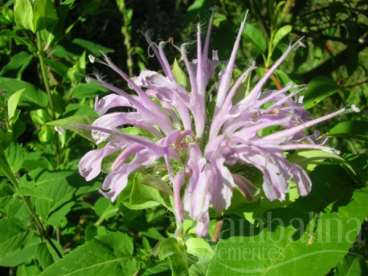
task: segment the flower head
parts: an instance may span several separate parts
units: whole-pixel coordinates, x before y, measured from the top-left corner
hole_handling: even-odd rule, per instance
[[[101,193],[114,201],[126,186],[130,174],[140,168],[153,165],[163,160],[172,186],[176,221],[180,225],[186,213],[197,222],[197,235],[206,235],[209,221],[209,208],[213,206],[219,213],[230,206],[233,191],[236,187],[247,197],[251,197],[254,190],[252,183],[246,176],[235,173],[230,170],[231,165],[239,163],[251,165],[260,171],[263,177],[263,190],[268,200],[284,200],[288,190],[288,182],[292,179],[296,183],[301,196],[307,195],[311,190],[311,182],[305,171],[299,166],[288,161],[285,157],[284,151],[303,149],[315,149],[331,151],[329,147],[316,143],[312,137],[305,135],[304,130],[326,120],[343,113],[345,109],[311,120],[301,104],[294,100],[298,91],[290,93],[290,89],[298,88],[291,84],[279,90],[263,92],[263,88],[276,69],[286,58],[291,51],[301,45],[300,40],[290,46],[259,80],[244,99],[235,102],[234,97],[244,82],[255,68],[251,66],[236,80],[232,81],[236,55],[245,24],[245,19],[241,25],[230,57],[219,78],[216,89],[213,114],[207,113],[208,99],[207,85],[213,77],[218,61],[217,52],[209,58],[209,46],[211,27],[211,22],[203,44],[199,25],[197,35],[196,60],[189,61],[185,44],[180,47],[181,56],[187,72],[190,83],[189,91],[178,84],[164,52],[165,43],[156,44],[149,42],[162,68],[163,74],[145,69],[138,77],[130,78],[106,57],[96,61],[108,66],[124,80],[133,93],[129,93],[97,77],[96,81],[109,90],[111,94],[96,100],[95,109],[101,116],[89,127],[96,144],[104,144],[101,148],[90,151],[80,161],[80,174],[88,181],[100,174],[102,160],[113,153],[118,155],[102,185]],[[150,135],[143,136],[126,134],[118,130],[125,126],[134,126],[143,130]],[[260,135],[261,130],[275,126],[277,130],[267,135]],[[126,107],[128,111],[110,111],[117,108]],[[182,165],[173,167],[173,161]]]

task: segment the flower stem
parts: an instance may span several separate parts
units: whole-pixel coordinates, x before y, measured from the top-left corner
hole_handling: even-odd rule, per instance
[[[223,224],[223,220],[221,219],[217,221],[215,226],[215,230],[211,238],[211,241],[216,242],[220,239],[221,232]]]

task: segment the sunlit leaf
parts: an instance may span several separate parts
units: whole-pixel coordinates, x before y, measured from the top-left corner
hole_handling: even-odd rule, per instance
[[[292,26],[290,25],[286,25],[277,30],[272,41],[272,45],[274,48],[277,47],[277,46],[281,40],[291,32],[292,28]]]
[[[16,24],[20,27],[35,32],[36,29],[34,23],[34,14],[33,10],[32,1],[30,0],[16,0],[14,6],[14,15]]]

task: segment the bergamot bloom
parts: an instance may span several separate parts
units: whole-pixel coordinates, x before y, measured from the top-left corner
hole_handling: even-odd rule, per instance
[[[181,56],[190,84],[189,91],[178,83],[173,73],[173,69],[164,52],[165,42],[157,44],[150,42],[150,46],[153,50],[162,68],[162,73],[143,69],[139,76],[131,78],[123,72],[106,56],[101,60],[94,60],[109,67],[127,83],[128,91],[119,88],[98,77],[94,80],[112,93],[96,100],[95,110],[101,116],[89,126],[93,139],[100,147],[87,153],[81,160],[79,165],[80,173],[88,182],[101,174],[101,164],[104,158],[113,154],[116,156],[109,173],[103,181],[101,193],[114,202],[127,185],[129,175],[141,168],[164,163],[172,188],[176,222],[179,227],[186,215],[196,221],[196,233],[202,236],[207,234],[209,221],[209,208],[213,208],[220,212],[229,207],[234,189],[239,189],[246,197],[250,197],[255,188],[247,177],[230,171],[230,167],[236,164],[246,164],[259,170],[263,177],[263,190],[268,200],[284,200],[288,191],[288,184],[291,179],[296,183],[300,195],[305,196],[310,193],[312,184],[306,172],[299,165],[289,162],[285,157],[285,152],[302,149],[334,150],[318,142],[313,137],[305,134],[304,130],[345,112],[345,108],[312,120],[301,104],[296,101],[298,90],[292,83],[279,90],[264,91],[264,86],[291,51],[301,45],[300,40],[288,47],[281,56],[256,83],[242,100],[235,102],[234,97],[255,68],[253,64],[233,82],[233,74],[237,52],[245,25],[245,19],[241,25],[229,59],[224,69],[218,74],[215,69],[219,62],[216,51],[209,57],[211,22],[203,42],[200,25],[197,30],[196,59],[189,60],[186,43],[180,47]],[[127,126],[133,126],[144,130],[148,135],[129,135],[120,130]],[[208,93],[208,85],[210,81],[215,83],[215,93]],[[263,129],[275,127],[275,131],[265,135],[260,134]],[[113,111],[119,108],[128,111]],[[211,105],[213,111],[209,112]]]

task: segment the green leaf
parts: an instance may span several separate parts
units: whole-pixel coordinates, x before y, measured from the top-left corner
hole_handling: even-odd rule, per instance
[[[8,117],[10,121],[11,121],[16,114],[16,110],[19,103],[22,95],[25,89],[24,88],[12,94],[8,99]]]
[[[76,0],[63,0],[65,1],[61,1],[61,5],[65,5],[72,6]]]
[[[4,66],[2,68],[0,72],[0,75],[4,75],[8,72],[13,72],[11,71],[19,70],[17,77],[20,78],[22,73],[24,69],[28,66],[32,59],[32,55],[26,52],[22,51],[12,56],[9,62]]]
[[[34,43],[30,37],[27,37],[16,34],[18,33],[16,29],[12,30],[8,29],[5,29],[0,31],[0,35],[2,38],[3,39],[5,38],[11,40],[13,38],[16,43],[19,43],[19,45],[23,45],[27,47],[28,51],[33,52],[37,51],[36,50]]]
[[[97,239],[114,250],[114,255],[119,256],[133,256],[134,246],[132,238],[127,235],[128,234],[117,232],[112,232],[108,231],[106,235],[98,237]]]
[[[329,130],[328,135],[334,136],[355,137],[355,138],[368,139],[368,121],[360,121],[354,120],[356,121],[347,121],[341,122],[339,123]]]
[[[279,69],[280,70],[276,70],[276,74],[277,78],[279,78],[282,83],[282,84],[286,85],[290,83],[291,81],[292,83],[292,81],[288,75],[283,71]]]
[[[303,167],[305,167],[311,170],[317,166],[319,164],[326,162],[326,160],[331,160],[336,161],[350,169],[353,173],[354,171],[343,158],[335,153],[317,150],[300,150],[289,155],[288,158],[291,161],[299,164]]]
[[[243,275],[247,273],[254,275],[288,275],[293,271],[299,275],[326,275],[348,251],[355,240],[360,231],[362,223],[368,212],[368,188],[363,188],[354,192],[350,199],[343,200],[343,196],[348,197],[348,183],[344,182],[346,191],[342,191],[337,197],[338,201],[322,214],[306,213],[300,218],[293,216],[293,212],[303,212],[302,208],[307,202],[312,203],[313,196],[301,200],[289,209],[285,209],[284,214],[290,219],[289,223],[277,220],[273,223],[278,223],[277,227],[266,227],[262,232],[252,236],[234,237],[219,242],[214,257],[211,261],[208,272],[209,275]],[[328,182],[336,185],[336,181],[341,181],[339,173],[335,172],[335,176],[332,180],[331,175],[326,174],[319,184]],[[315,202],[309,207],[315,209],[319,204]],[[323,196],[320,189],[313,194]],[[321,201],[328,202],[332,198],[325,198]],[[276,210],[272,214],[280,213],[284,210]],[[298,225],[297,230],[291,225]],[[339,206],[344,202],[346,206]]]
[[[35,0],[34,13],[34,25],[38,31],[44,29],[50,30],[51,31],[57,22],[58,20],[57,13],[53,3],[51,0],[37,0],[36,2]]]
[[[128,202],[123,202],[128,208],[137,210],[151,208],[161,205],[166,205],[165,201],[161,194],[157,189],[144,184],[144,182],[142,182],[142,178],[135,176],[133,180],[133,184],[130,193]]]
[[[44,272],[40,274],[41,276],[68,275],[78,276],[93,275],[133,275],[137,270],[135,262],[130,256],[116,256],[111,248],[102,242],[97,240],[92,240],[76,248],[62,259],[59,260],[47,268]]]
[[[12,143],[4,150],[5,157],[9,166],[14,174],[18,172],[22,166],[27,152],[26,151],[23,147],[18,144],[14,143]]]
[[[69,51],[62,46],[61,45],[57,45],[52,49],[51,53],[53,57],[57,57],[58,58],[63,59],[71,63],[75,61],[78,57],[79,56],[75,54],[70,51]]]
[[[226,15],[216,12],[213,15],[213,26],[217,27],[217,28],[223,23],[221,22],[226,22],[227,18]]]
[[[41,272],[39,268],[36,264],[22,264],[24,265],[17,266],[16,273],[17,276],[38,276],[40,273]]]
[[[352,253],[348,253],[348,254],[341,263],[337,266],[336,271],[334,275],[337,276],[353,276],[364,275],[367,271],[367,264],[365,264],[363,256],[359,256],[353,252]]]
[[[11,219],[0,219],[0,266],[16,266],[22,263],[29,262],[33,257],[35,253],[37,247],[39,243],[39,239],[34,237],[22,228],[21,228],[17,222]]]
[[[84,51],[79,57],[72,67],[67,71],[67,76],[68,78],[73,84],[78,83],[84,78],[86,66],[86,54]]]
[[[170,263],[170,266],[172,271],[172,275],[188,275],[188,264],[187,259],[184,248],[178,243],[178,241],[172,238],[169,238],[164,240],[160,241],[159,254],[159,259],[161,260],[168,259]]]
[[[263,52],[265,51],[267,47],[267,43],[265,38],[262,32],[253,24],[247,24],[245,28],[245,36],[261,51],[259,52]]]
[[[38,262],[43,269],[45,269],[45,268],[53,263],[53,259],[48,247],[46,243],[47,242],[42,242],[37,246],[36,253],[36,257]]]
[[[196,0],[188,7],[187,11],[194,11],[202,8],[206,2],[206,0]]]
[[[175,58],[173,65],[173,73],[176,80],[182,87],[186,88],[188,87],[188,83],[186,74],[185,73],[180,66],[177,60]]]
[[[71,210],[75,204],[75,202],[71,201],[72,202],[68,202],[62,205],[58,208],[53,210],[50,214],[47,221],[48,224],[57,227],[65,227],[68,221],[67,222],[67,217],[66,217]],[[45,199],[48,200],[50,199]]]
[[[159,262],[159,263],[151,267],[150,267],[144,271],[143,276],[157,275],[161,275],[161,274],[158,273],[162,273],[163,276],[164,275],[163,272],[170,271],[170,264],[166,261],[162,261],[164,262]]]
[[[95,114],[91,115],[73,115],[69,117],[63,118],[56,120],[47,122],[46,125],[51,126],[59,127],[61,128],[70,130],[87,139],[92,141],[90,136],[90,132],[88,130],[78,127],[78,125],[90,125],[95,118],[97,118]]]
[[[118,213],[119,209],[119,207],[111,203],[110,201],[103,197],[101,197],[101,198],[97,200],[94,206],[95,211],[99,218],[95,224],[96,226],[101,224],[104,221],[114,216]]]
[[[54,60],[46,58],[45,57],[44,61],[47,66],[56,73],[60,75],[62,77],[64,77],[68,70],[68,66],[63,63],[59,61]]]
[[[308,109],[313,107],[322,101],[326,98],[337,92],[339,87],[338,86],[335,81],[328,77],[322,76],[320,76],[313,79],[309,82],[306,90],[304,93],[304,106],[307,110]]]
[[[189,238],[185,243],[187,249],[187,253],[188,253],[195,256],[199,258],[199,260],[208,260],[212,258],[214,253],[213,250],[206,240],[202,238]]]
[[[35,32],[34,17],[32,3],[30,0],[15,0],[14,9],[14,16],[16,24],[20,27]]]
[[[16,196],[27,196],[39,199],[46,200],[52,202],[53,200],[52,198],[48,196],[43,194],[39,194],[31,185],[33,185],[33,183],[27,183],[24,181],[20,183],[20,185],[17,190],[14,194]]]
[[[55,133],[54,129],[46,125],[42,125],[38,133],[38,138],[41,143],[50,143],[55,137]]]
[[[24,90],[22,96],[22,101],[24,101],[32,103],[42,107],[46,107],[48,103],[48,98],[46,93],[38,89],[31,84],[27,82],[12,78],[0,77],[0,90],[3,90],[5,92],[6,96],[10,97],[11,95],[12,94],[23,89]]]
[[[114,50],[110,48],[105,47],[94,42],[83,39],[77,38],[76,38],[72,40],[72,44],[73,43],[87,50],[96,56],[101,56],[103,52],[105,54],[106,54],[114,52]]]
[[[14,185],[17,181],[10,166],[9,165],[6,157],[3,150],[2,152],[0,148],[0,175],[4,176]]]
[[[292,26],[290,25],[286,25],[277,30],[277,31],[274,36],[272,43],[272,47],[274,48],[278,45],[281,40],[291,32],[292,28]]]
[[[42,109],[35,109],[37,110],[32,110],[30,113],[31,118],[33,122],[34,123],[39,125],[43,125],[48,121],[50,117],[47,111],[48,110]]]
[[[106,89],[102,87],[95,83],[82,83],[80,84],[79,84],[72,89],[70,93],[70,96],[77,99],[82,99],[88,97],[94,97],[98,94],[105,92],[106,92]]]
[[[71,201],[77,189],[68,183],[73,180],[74,171],[65,171],[63,172],[46,172],[41,175],[37,180],[34,191],[44,198],[34,198],[35,208],[39,216],[43,218],[43,220],[52,225],[59,226],[65,223],[65,217],[75,203],[75,201]]]

